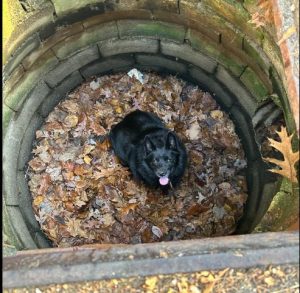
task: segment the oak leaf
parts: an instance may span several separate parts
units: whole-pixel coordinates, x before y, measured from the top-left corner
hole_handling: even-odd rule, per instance
[[[265,158],[263,159],[269,162],[275,164],[282,169],[270,169],[271,172],[279,174],[287,178],[292,182],[297,183],[298,181],[297,179],[295,165],[299,159],[299,151],[293,152],[291,143],[293,135],[288,136],[288,134],[285,127],[282,127],[280,131],[276,131],[282,141],[279,142],[272,139],[268,138],[271,146],[281,152],[284,158],[284,161],[273,158]]]
[[[133,203],[129,204],[121,208],[120,207],[120,212],[122,215],[122,217],[127,215],[130,211],[134,211],[138,205],[138,203]]]

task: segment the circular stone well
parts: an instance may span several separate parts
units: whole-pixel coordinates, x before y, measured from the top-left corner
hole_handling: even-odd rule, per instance
[[[26,180],[26,172],[36,131],[42,124],[44,119],[67,93],[92,76],[127,71],[133,68],[175,74],[184,79],[189,80],[213,94],[218,103],[230,116],[234,123],[246,154],[248,165],[247,172],[248,198],[243,216],[239,223],[236,233],[250,233],[258,224],[268,209],[274,196],[282,192],[289,193],[291,188],[290,184],[266,171],[270,167],[264,163],[260,150],[263,130],[273,124],[279,116],[283,114],[289,133],[295,132],[295,124],[283,82],[284,66],[272,29],[256,28],[250,22],[251,1],[243,4],[239,1],[167,1],[92,1],[86,6],[87,1],[53,1],[42,0],[34,2],[40,4],[27,10],[28,17],[21,26],[15,30],[4,49],[4,97],[3,114],[4,122],[3,157],[4,231],[16,249],[29,249],[50,246],[34,217],[31,205],[31,199]],[[287,215],[281,222],[281,228],[285,228],[297,218],[298,196],[290,196]]]

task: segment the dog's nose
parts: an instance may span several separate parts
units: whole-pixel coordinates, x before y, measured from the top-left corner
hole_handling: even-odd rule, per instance
[[[166,174],[166,172],[160,171],[162,172],[158,172],[158,174],[160,177],[164,177]]]

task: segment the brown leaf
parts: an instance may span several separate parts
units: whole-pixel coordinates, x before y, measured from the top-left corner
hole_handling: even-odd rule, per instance
[[[152,229],[149,228],[145,229],[142,233],[141,238],[142,236],[142,242],[144,243],[153,242],[152,235],[153,235],[151,230]]]
[[[68,112],[73,113],[77,113],[79,111],[79,107],[77,101],[72,99],[68,99],[64,100],[61,104],[61,107],[68,111]]]
[[[195,203],[197,204],[192,205],[189,209],[188,207],[187,214],[189,216],[194,216],[198,215],[198,214],[206,211],[209,210],[209,207],[201,205],[202,204]]]
[[[103,215],[102,220],[102,225],[105,227],[111,226],[115,221],[115,219],[111,216],[113,215],[106,213],[108,214]]]
[[[102,143],[98,142],[96,144],[96,149],[100,151],[100,152],[105,151],[107,151],[111,146],[109,139],[105,139]]]
[[[127,205],[119,209],[119,210],[122,215],[122,217],[126,216],[130,211],[134,211],[135,209],[138,205],[138,203],[130,203],[132,204],[127,204]]]
[[[79,176],[81,176],[85,174],[86,172],[86,171],[83,165],[76,165],[74,169],[74,173]]]
[[[62,169],[64,169],[68,171],[73,171],[75,166],[76,165],[72,162],[61,162]]]
[[[102,169],[99,171],[94,171],[93,173],[93,177],[94,179],[98,179],[111,176],[116,174],[119,171],[123,169],[117,168],[108,168],[106,169]],[[124,172],[128,173],[125,171],[124,171]]]
[[[66,222],[67,228],[71,236],[75,237],[79,236],[83,237],[87,237],[87,235],[85,231],[81,228],[81,220],[77,219],[70,219]]]
[[[83,188],[87,185],[87,181],[83,179],[81,180],[77,181],[76,180],[75,185],[77,189],[82,189]]]
[[[38,190],[37,191],[38,194],[42,194],[46,193],[46,192],[48,189],[50,185],[51,179],[50,175],[46,174],[44,175],[43,175],[41,180],[40,182],[40,186]]]
[[[56,122],[50,122],[46,123],[45,128],[45,129],[49,131],[56,130],[63,130],[63,128],[61,124],[59,122],[55,121]]]
[[[94,134],[98,135],[101,136],[99,135],[104,135],[106,134],[106,130],[98,123],[95,121],[91,121],[90,124],[90,128]]]
[[[31,168],[35,171],[41,171],[46,169],[46,165],[45,164],[42,160],[37,157],[33,159],[28,163]]]
[[[281,152],[284,157],[283,161],[277,159],[271,158],[263,158],[269,162],[275,164],[281,168],[280,170],[276,169],[270,169],[269,171],[279,174],[287,178],[292,182],[296,183],[298,182],[296,174],[295,164],[299,161],[299,151],[293,153],[292,147],[292,143],[291,143],[293,135],[288,136],[288,134],[285,127],[281,127],[281,131],[276,131],[279,136],[281,141],[279,142],[272,139],[268,138],[271,146]]]
[[[62,174],[64,179],[68,181],[73,180],[74,176],[74,173],[72,172],[63,172]]]
[[[65,205],[66,209],[71,212],[74,212],[74,208],[75,208],[72,202],[66,202]]]
[[[86,113],[81,113],[79,116],[78,120],[79,124],[78,122],[77,126],[74,131],[76,133],[74,133],[75,135],[73,136],[77,137],[81,135],[82,133],[86,128],[87,122],[87,118],[85,114]]]

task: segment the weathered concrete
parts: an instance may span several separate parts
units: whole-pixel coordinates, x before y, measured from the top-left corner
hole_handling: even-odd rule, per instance
[[[38,252],[31,251],[27,252],[22,252],[15,256],[6,257],[3,264],[4,288],[23,287],[74,282],[119,278],[123,278],[180,273],[187,273],[214,270],[258,267],[263,266],[291,264],[297,264],[299,256],[299,233],[291,232],[284,233],[270,233],[222,237],[207,239],[131,245],[93,245],[84,247],[60,249],[43,250]]]

